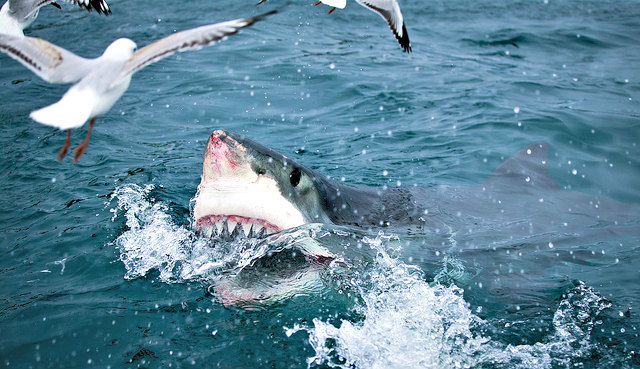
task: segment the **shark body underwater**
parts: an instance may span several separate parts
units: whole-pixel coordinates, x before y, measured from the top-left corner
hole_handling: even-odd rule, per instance
[[[613,224],[638,231],[640,214],[637,208],[602,196],[561,189],[549,176],[548,143],[536,143],[526,147],[501,164],[487,181],[480,186],[384,187],[355,186],[332,180],[240,134],[217,130],[210,135],[204,154],[202,179],[196,195],[194,213],[196,231],[203,236],[219,239],[260,238],[305,225],[318,223],[330,226],[342,226],[368,230],[378,230],[382,228],[407,229],[413,235],[427,235],[445,229],[475,243],[494,242],[496,235],[509,240],[527,239],[539,235],[559,234],[574,238],[596,234],[603,224]],[[281,292],[228,292],[233,286],[227,286],[224,301],[232,302],[261,299]],[[334,259],[334,254],[321,248],[304,254],[311,263],[325,263]]]

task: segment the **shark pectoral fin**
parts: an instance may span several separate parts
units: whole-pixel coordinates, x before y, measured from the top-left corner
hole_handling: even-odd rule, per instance
[[[512,156],[498,167],[486,183],[486,187],[503,187],[512,186],[520,184],[526,185],[530,185],[536,188],[558,188],[558,186],[549,175],[549,166],[548,157],[549,145],[546,143],[536,143],[528,146]]]

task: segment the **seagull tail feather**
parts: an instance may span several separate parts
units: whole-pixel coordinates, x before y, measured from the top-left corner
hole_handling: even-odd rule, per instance
[[[92,104],[89,94],[85,92],[84,94],[78,91],[69,90],[58,102],[31,112],[30,117],[34,120],[42,124],[55,127],[61,129],[68,129],[81,127],[91,116]]]

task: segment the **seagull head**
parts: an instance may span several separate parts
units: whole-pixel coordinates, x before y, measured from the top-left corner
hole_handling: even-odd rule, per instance
[[[127,38],[120,38],[111,43],[106,49],[103,54],[103,56],[116,59],[120,59],[127,60],[133,55],[136,50],[137,46],[133,41]]]

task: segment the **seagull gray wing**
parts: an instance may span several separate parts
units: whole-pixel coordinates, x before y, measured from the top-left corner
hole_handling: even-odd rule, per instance
[[[50,43],[42,39],[30,37],[19,37],[8,35],[0,34],[0,50],[21,63],[32,71],[44,80],[51,83],[71,83],[76,82],[88,74],[91,70],[93,60],[80,57],[68,51]]]
[[[411,47],[408,35],[400,8],[396,0],[355,0],[360,4],[380,14],[387,22],[399,43],[405,52],[411,52]]]
[[[189,50],[196,50],[220,40],[230,35],[238,33],[240,29],[251,26],[256,22],[261,19],[276,12],[276,10],[262,15],[250,18],[238,19],[191,29],[173,34],[146,46],[137,51],[127,62],[124,66],[120,74],[120,78],[114,81],[112,85],[119,83],[122,79],[127,77],[148,65],[164,58],[176,52],[181,52]]]

